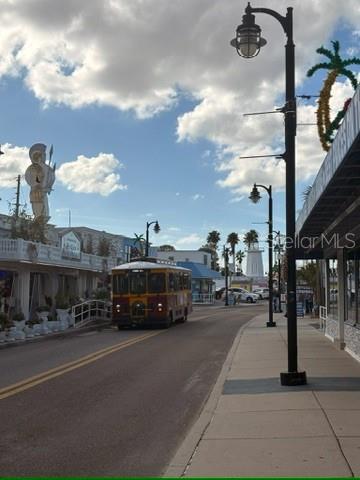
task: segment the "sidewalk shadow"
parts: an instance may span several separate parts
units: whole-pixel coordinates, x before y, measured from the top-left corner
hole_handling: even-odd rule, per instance
[[[307,385],[297,386],[281,386],[279,378],[253,379],[244,379],[226,380],[223,387],[223,395],[242,394],[255,394],[274,393],[306,391],[360,391],[360,378],[356,377],[309,377]]]

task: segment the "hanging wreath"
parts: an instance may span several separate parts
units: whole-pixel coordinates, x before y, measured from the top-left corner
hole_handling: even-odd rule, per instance
[[[334,139],[335,134],[342,120],[352,99],[347,99],[342,110],[338,112],[334,119],[331,122],[330,115],[330,106],[331,90],[338,76],[343,75],[349,79],[355,91],[359,83],[354,74],[349,70],[346,67],[352,64],[356,64],[360,65],[360,59],[355,57],[345,60],[341,59],[339,53],[340,45],[338,41],[332,41],[334,53],[323,47],[318,48],[315,52],[325,55],[331,62],[317,64],[307,71],[307,76],[310,77],[319,69],[325,69],[329,70],[329,74],[325,80],[320,95],[317,113],[317,124],[318,132],[321,144],[324,150],[328,151]]]

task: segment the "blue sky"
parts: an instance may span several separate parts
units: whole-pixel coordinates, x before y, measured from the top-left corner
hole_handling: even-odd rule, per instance
[[[0,3],[4,21],[0,52],[1,140],[5,154],[0,159],[2,170],[0,212],[8,213],[7,201],[14,200],[16,174],[23,174],[30,162],[26,152],[33,143],[53,144],[58,171],[54,189],[49,198],[51,222],[59,226],[67,226],[69,209],[73,226],[84,226],[131,236],[135,233],[144,233],[147,220],[159,220],[162,232],[151,240],[156,244],[170,243],[180,249],[198,248],[205,243],[208,231],[215,229],[221,232],[223,242],[229,232],[243,233],[253,227],[264,237],[267,225],[253,223],[267,221],[267,196],[256,207],[246,198],[253,182],[274,184],[274,229],[285,231],[283,167],[268,160],[238,160],[237,156],[275,153],[283,151],[283,128],[281,115],[245,118],[242,113],[267,110],[283,105],[284,37],[279,25],[264,16],[256,17],[269,43],[255,60],[247,61],[238,57],[229,45],[246,3],[201,0],[195,5],[191,0],[95,0],[91,2],[66,0],[56,7],[52,0],[4,1]],[[322,44],[330,48],[330,40],[340,39],[343,55],[358,54],[356,25],[360,21],[359,3],[350,0],[343,9],[334,1],[275,2],[268,0],[263,5],[285,13],[287,5],[294,5],[295,35],[297,62],[297,93],[317,94],[327,73],[319,71],[312,80],[304,78],[308,68],[323,59],[314,51]],[[325,154],[320,148],[315,127],[298,127],[298,206],[301,207],[301,193],[312,180]],[[351,87],[341,78],[333,92],[333,112],[351,93]],[[299,122],[315,122],[315,102],[299,101]],[[28,202],[28,188],[22,179],[22,201]],[[310,14],[320,17],[310,27],[307,22]],[[137,46],[143,38],[142,48]]]

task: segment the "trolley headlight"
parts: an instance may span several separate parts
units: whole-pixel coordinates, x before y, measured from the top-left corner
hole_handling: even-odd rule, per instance
[[[158,303],[157,308],[158,306],[158,311],[161,312],[162,311],[162,307],[163,307],[162,303]]]
[[[120,312],[121,306],[122,305],[118,304],[116,306],[116,311],[119,312]]]

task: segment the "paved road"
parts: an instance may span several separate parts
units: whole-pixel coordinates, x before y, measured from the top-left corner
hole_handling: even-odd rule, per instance
[[[240,327],[254,316],[266,310],[265,304],[228,308],[202,307],[195,310],[186,324],[175,326],[168,330],[119,331],[110,328],[100,331],[88,332],[0,350],[1,379],[0,390],[0,476],[160,476],[193,423],[198,416],[216,380],[227,354]]]

